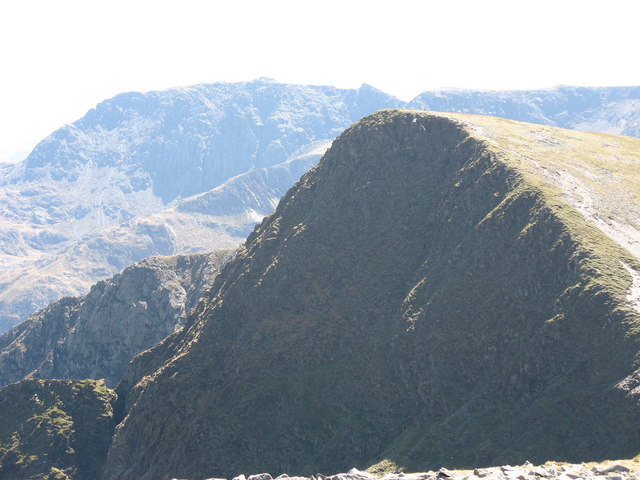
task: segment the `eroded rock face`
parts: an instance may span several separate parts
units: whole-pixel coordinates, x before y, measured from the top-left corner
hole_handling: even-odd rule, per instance
[[[0,390],[0,478],[7,480],[43,479],[58,480],[88,480],[98,478],[109,445],[113,427],[113,412],[111,404],[117,395],[101,381],[86,380],[82,381],[31,379],[9,385]]]
[[[0,385],[19,380],[28,375],[43,378],[106,379],[108,385],[115,386],[120,380],[128,363],[135,355],[152,346],[182,326],[188,313],[211,285],[220,268],[233,255],[233,250],[220,250],[212,253],[149,258],[139,262],[110,279],[97,283],[85,297],[67,298],[53,304],[18,325],[0,337]]]
[[[471,116],[385,110],[362,120],[341,135],[316,167],[307,174],[284,196],[274,214],[264,220],[218,277],[210,294],[186,321],[185,328],[135,359],[119,390],[125,407],[107,460],[105,478],[118,479],[224,476],[266,470],[308,475],[318,471],[340,471],[345,464],[364,468],[386,457],[409,471],[558,459],[575,461],[633,456],[640,447],[640,409],[622,380],[634,372],[640,319],[627,297],[633,280],[625,265],[638,269],[638,259],[581,214],[538,166],[563,171],[566,158],[578,162],[596,179],[605,171],[634,192],[640,192],[637,176],[624,165],[640,165],[638,140],[549,129],[508,121]]]

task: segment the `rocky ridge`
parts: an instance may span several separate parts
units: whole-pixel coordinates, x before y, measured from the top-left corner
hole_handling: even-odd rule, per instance
[[[411,471],[452,466],[457,468],[555,460],[570,461],[633,457],[640,448],[637,370],[640,318],[632,297],[640,262],[624,241],[594,219],[621,216],[626,204],[599,202],[599,189],[610,189],[631,202],[638,193],[639,140],[558,129],[480,116],[384,110],[359,121],[338,138],[320,162],[283,197],[275,212],[260,224],[214,282],[214,286],[187,321],[184,328],[134,360],[118,390],[122,409],[103,475],[110,479],[233,476],[235,472],[269,470],[308,474],[349,465],[377,470],[389,464]],[[589,211],[577,201],[569,182],[553,181],[566,175],[597,192]]]
[[[307,157],[320,141],[330,141],[352,122],[381,108],[408,106],[412,108],[479,113],[564,127],[640,136],[640,94],[637,87],[591,88],[566,87],[514,92],[440,91],[423,93],[407,104],[365,85],[356,90],[281,84],[262,78],[253,82],[206,84],[158,92],[128,92],[102,102],[78,121],[63,127],[41,142],[24,163],[0,166],[0,332],[61,296],[85,294],[95,281],[107,278],[134,262],[148,256],[196,252],[237,246],[293,183],[320,157]],[[249,177],[239,183],[230,179],[248,173]],[[190,199],[210,191],[206,203],[201,197]],[[302,154],[304,161],[291,162]]]
[[[188,314],[212,284],[221,267],[234,254],[232,249],[208,253],[162,257],[151,257],[136,263],[115,276],[94,285],[86,296],[65,298],[46,307],[0,336],[0,386],[29,377],[68,379],[106,379],[108,386],[115,386],[120,380],[129,362],[135,355],[152,346],[182,326]]]
[[[514,91],[479,91],[460,89],[429,91],[420,94],[407,105],[408,108],[449,112],[480,114],[527,122],[566,128],[640,137],[640,87],[586,87],[560,86],[555,88]]]

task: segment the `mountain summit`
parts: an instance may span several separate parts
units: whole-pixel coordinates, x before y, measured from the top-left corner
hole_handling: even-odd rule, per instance
[[[310,473],[367,467],[380,461],[415,471],[442,466],[456,467],[555,460],[576,461],[634,456],[640,449],[637,358],[640,347],[640,273],[638,212],[640,139],[572,131],[474,115],[388,110],[366,117],[345,131],[316,165],[282,199],[275,212],[258,226],[232,261],[217,276],[212,289],[188,319],[183,329],[135,359],[119,388],[118,425],[106,463],[104,479],[199,478],[255,471]]]

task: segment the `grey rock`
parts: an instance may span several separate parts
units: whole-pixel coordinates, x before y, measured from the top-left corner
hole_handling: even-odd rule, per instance
[[[482,478],[490,475],[493,472],[489,469],[480,469],[476,468],[473,472],[476,477]]]
[[[258,474],[251,475],[246,479],[249,480],[273,480],[272,476],[268,473],[262,473]]]
[[[577,478],[584,478],[584,477],[578,474],[572,473],[561,473],[561,474],[557,476],[557,480],[574,480]]]
[[[620,472],[625,473],[630,471],[631,470],[627,467],[623,465],[619,464],[614,464],[597,470],[597,471],[600,475],[605,474],[617,472]]]
[[[544,468],[539,466],[538,467],[534,467],[530,472],[531,474],[536,476],[545,478],[549,476],[549,472]]]
[[[372,479],[377,478],[372,474],[367,472],[361,471],[354,467],[348,471],[348,475],[352,477],[366,479]]]
[[[20,380],[26,376],[67,379],[104,378],[109,386],[115,386],[121,378],[129,362],[135,355],[152,346],[180,327],[188,314],[212,283],[219,270],[232,255],[233,250],[222,250],[217,252],[169,257],[155,257],[143,260],[110,279],[96,284],[85,297],[64,299],[35,314],[0,337],[0,386]]]

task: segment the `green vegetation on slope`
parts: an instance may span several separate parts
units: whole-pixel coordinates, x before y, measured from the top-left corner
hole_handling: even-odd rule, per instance
[[[168,478],[172,476],[227,475],[260,470],[310,473],[366,467],[379,461],[413,470],[556,459],[574,461],[631,456],[640,450],[639,409],[625,380],[635,373],[638,315],[628,297],[633,278],[621,262],[638,270],[634,254],[615,240],[619,225],[605,217],[613,232],[604,233],[598,221],[606,211],[614,220],[622,208],[604,203],[605,194],[576,195],[554,176],[570,181],[560,159],[545,161],[546,152],[564,141],[563,158],[590,157],[593,145],[614,143],[600,152],[624,151],[625,160],[639,164],[640,141],[582,134],[573,139],[563,130],[473,116],[384,111],[363,119],[339,136],[321,162],[287,193],[273,215],[264,220],[218,277],[211,294],[182,329],[131,368],[143,380],[126,395],[126,413],[108,457],[106,471],[110,479]],[[610,179],[600,158],[593,167],[584,159],[584,175]],[[622,174],[638,192],[637,181],[621,166]]]
[[[77,480],[97,478],[109,445],[113,427],[111,403],[115,400],[115,393],[106,387],[103,381],[84,380],[78,381],[31,379],[8,385],[0,391],[0,472],[0,477],[4,479],[72,479]]]

